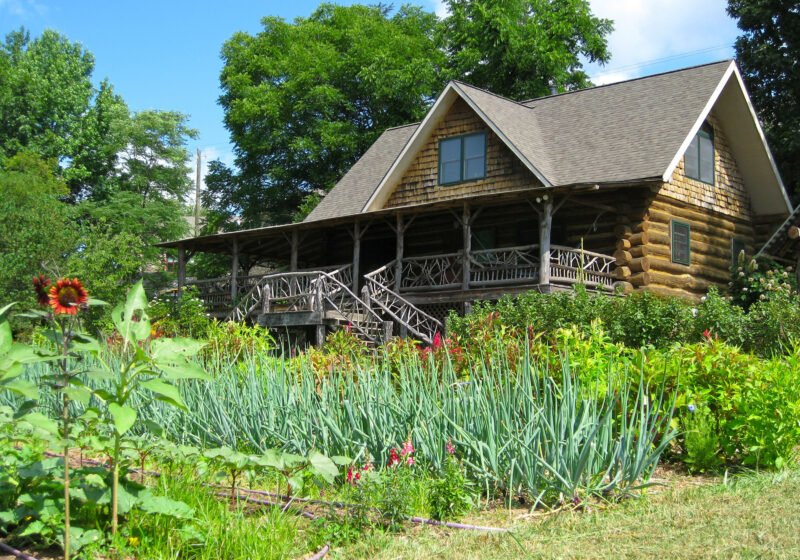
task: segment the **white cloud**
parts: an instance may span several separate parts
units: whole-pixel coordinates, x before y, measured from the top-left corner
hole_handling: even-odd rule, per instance
[[[26,18],[32,15],[42,16],[47,13],[47,7],[33,0],[0,0],[0,12],[5,12],[12,16],[23,18]]]
[[[735,21],[726,14],[727,0],[589,0],[595,16],[614,20],[614,30],[609,37],[609,45],[612,56],[610,63],[604,67],[587,63],[587,70],[596,83],[609,83],[611,77],[624,79],[732,57],[732,45],[738,33]]]

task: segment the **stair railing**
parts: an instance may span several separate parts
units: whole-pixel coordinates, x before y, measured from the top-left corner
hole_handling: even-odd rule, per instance
[[[443,332],[444,326],[439,320],[421,310],[389,287],[394,285],[396,270],[396,259],[384,266],[364,275],[366,292],[370,301],[374,303],[390,316],[394,321],[420,339],[431,345],[435,335]]]

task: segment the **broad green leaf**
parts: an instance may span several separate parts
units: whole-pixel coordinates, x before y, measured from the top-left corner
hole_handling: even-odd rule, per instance
[[[339,475],[339,470],[331,459],[317,451],[312,451],[309,455],[308,459],[313,472],[321,477],[329,483],[334,483],[335,477]]]
[[[3,320],[3,318],[6,312],[13,306],[18,302],[13,302],[8,304],[1,308],[0,309],[0,320]]]
[[[37,400],[39,396],[38,389],[33,383],[24,380],[16,379],[15,380],[6,382],[4,381],[0,382],[0,389],[5,389],[15,393],[27,399]]]
[[[343,466],[347,466],[351,464],[353,460],[349,458],[344,456],[333,456],[330,458],[336,465]]]
[[[192,519],[194,516],[194,510],[189,506],[183,502],[171,499],[164,496],[153,496],[151,492],[147,491],[143,491],[139,496],[137,506],[144,511],[151,514],[167,515],[168,516],[181,519]]]
[[[187,338],[178,337],[173,339],[165,338],[154,340],[151,345],[153,359],[162,363],[184,363],[188,358],[197,354],[207,343]]]
[[[34,412],[23,417],[23,420],[36,428],[39,428],[52,435],[59,436],[59,431],[57,423],[40,413]]]
[[[195,379],[210,380],[213,378],[206,373],[200,365],[190,362],[179,365],[169,365],[157,364],[159,368],[164,372],[165,378],[174,380],[185,379]]]
[[[87,305],[91,307],[92,306],[105,306],[109,305],[109,303],[99,299],[93,298],[90,297],[88,300]]]
[[[10,325],[7,321],[3,320],[0,323],[0,354],[4,354],[10,349],[13,342],[13,338],[11,330]]]
[[[72,400],[80,403],[86,406],[89,402],[91,397],[91,391],[85,387],[75,386],[68,386],[60,390],[68,397],[68,398]]]
[[[111,379],[115,377],[115,374],[107,370],[101,369],[92,369],[85,372],[86,376],[90,379],[94,381],[103,381]]]
[[[163,397],[166,401],[174,404],[185,410],[186,406],[184,403],[179,391],[175,386],[160,379],[152,379],[141,383],[141,387],[149,390]]]
[[[128,431],[135,423],[137,416],[137,412],[132,408],[125,406],[121,406],[114,402],[110,402],[108,406],[109,411],[112,415],[115,424],[115,428],[118,434],[122,435]]]

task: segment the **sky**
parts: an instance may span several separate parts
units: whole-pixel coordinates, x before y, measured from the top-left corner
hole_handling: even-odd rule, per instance
[[[99,84],[106,77],[133,111],[152,109],[175,110],[189,115],[188,125],[199,131],[199,136],[187,146],[193,153],[199,148],[203,155],[203,173],[208,160],[219,159],[228,164],[233,162],[232,146],[223,123],[223,112],[217,102],[220,92],[218,79],[222,64],[219,55],[222,44],[238,30],[254,34],[261,30],[260,19],[266,15],[279,16],[288,21],[310,14],[320,2],[316,0],[273,1],[229,0],[222,2],[172,0],[124,2],[117,0],[0,0],[0,37],[23,26],[35,37],[47,28],[59,31],[72,41],[79,42],[95,56],[94,81]],[[589,0],[595,15],[613,20],[615,29],[608,38],[612,59],[605,67],[588,63],[587,72],[598,85],[733,57],[733,43],[738,33],[735,22],[725,12],[727,0]],[[444,4],[436,0],[407,0],[444,16]]]

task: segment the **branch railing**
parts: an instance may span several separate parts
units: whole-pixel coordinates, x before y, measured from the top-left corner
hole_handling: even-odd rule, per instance
[[[400,287],[401,291],[414,291],[434,289],[447,289],[460,287],[463,274],[463,261],[461,253],[453,253],[427,256],[403,258],[401,262],[401,282]]]
[[[444,329],[443,324],[432,316],[424,312],[389,287],[395,285],[397,259],[382,267],[364,275],[365,284],[364,289],[367,303],[374,303],[394,320],[398,324],[426,343],[431,344],[437,332],[442,333]]]
[[[539,277],[539,245],[528,245],[494,249],[476,250],[470,252],[470,272],[469,285],[475,287],[503,284],[523,283]]]
[[[553,245],[551,249],[551,279],[562,282],[596,287],[600,285],[611,288],[615,281],[614,269],[616,261],[614,257],[598,253],[563,246]]]
[[[240,299],[238,303],[227,316],[225,320],[242,321],[256,313],[265,313],[277,311],[310,311],[314,309],[314,303],[311,298],[314,294],[313,283],[319,273],[329,272],[341,283],[346,284],[352,281],[352,264],[304,271],[274,273],[255,277],[259,280]]]

